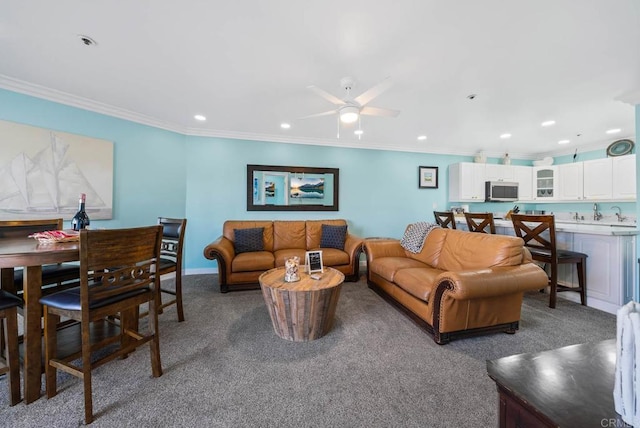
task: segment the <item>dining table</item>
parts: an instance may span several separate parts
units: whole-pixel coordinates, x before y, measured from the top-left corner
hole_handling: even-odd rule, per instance
[[[0,239],[0,267],[2,271],[2,287],[10,292],[13,287],[13,269],[24,267],[23,284],[24,315],[23,345],[24,400],[27,405],[40,398],[41,392],[42,358],[42,334],[41,325],[42,307],[40,303],[42,284],[42,265],[78,261],[79,257],[79,242],[75,241],[70,242],[44,243],[32,238],[6,238]]]

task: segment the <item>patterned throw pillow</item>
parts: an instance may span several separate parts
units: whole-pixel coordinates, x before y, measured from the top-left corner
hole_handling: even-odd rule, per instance
[[[264,228],[247,228],[243,229],[234,229],[234,245],[236,254],[247,252],[263,251],[264,247],[263,242],[263,232]]]
[[[344,246],[346,237],[347,229],[347,225],[337,226],[322,224],[322,230],[320,248],[334,248],[344,250]]]

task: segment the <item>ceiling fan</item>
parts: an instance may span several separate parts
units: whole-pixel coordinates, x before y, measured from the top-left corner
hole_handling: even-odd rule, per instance
[[[399,115],[401,111],[368,106],[367,104],[386,90],[391,86],[391,79],[388,77],[376,85],[367,90],[355,98],[351,95],[351,91],[356,81],[351,77],[341,78],[340,85],[346,92],[346,96],[342,99],[335,96],[322,89],[312,85],[307,87],[317,94],[337,106],[335,109],[302,117],[299,119],[305,119],[325,116],[337,114],[338,120],[338,139],[339,137],[339,123],[350,124],[359,120],[361,115],[372,116],[395,117]],[[359,136],[363,133],[359,129]]]

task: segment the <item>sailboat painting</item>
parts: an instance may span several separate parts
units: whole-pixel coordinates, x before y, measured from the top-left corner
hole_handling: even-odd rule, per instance
[[[70,220],[78,209],[78,198],[81,193],[86,193],[86,210],[91,220],[108,219],[112,218],[113,183],[113,143],[109,141],[0,120],[0,219],[14,219],[61,218]]]

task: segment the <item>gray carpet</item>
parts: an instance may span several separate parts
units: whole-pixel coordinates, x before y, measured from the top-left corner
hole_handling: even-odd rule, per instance
[[[295,344],[275,336],[260,290],[219,294],[215,275],[185,276],[185,323],[177,323],[174,307],[160,317],[161,351],[164,374],[159,378],[151,378],[148,347],[142,348],[127,359],[110,362],[93,372],[95,427],[168,427],[492,427],[497,425],[498,407],[496,387],[486,373],[486,360],[524,352],[540,351],[578,343],[601,341],[615,337],[615,316],[561,299],[556,310],[547,308],[547,295],[532,293],[526,295],[520,329],[515,335],[499,334],[458,340],[443,346],[436,345],[430,336],[367,287],[365,279],[344,285],[337,310],[335,327],[327,336],[312,342]],[[0,392],[0,425],[7,427],[75,427],[83,424],[82,383],[77,379],[59,373],[59,394],[51,400],[43,398],[28,406],[23,403],[9,408],[5,379]]]

